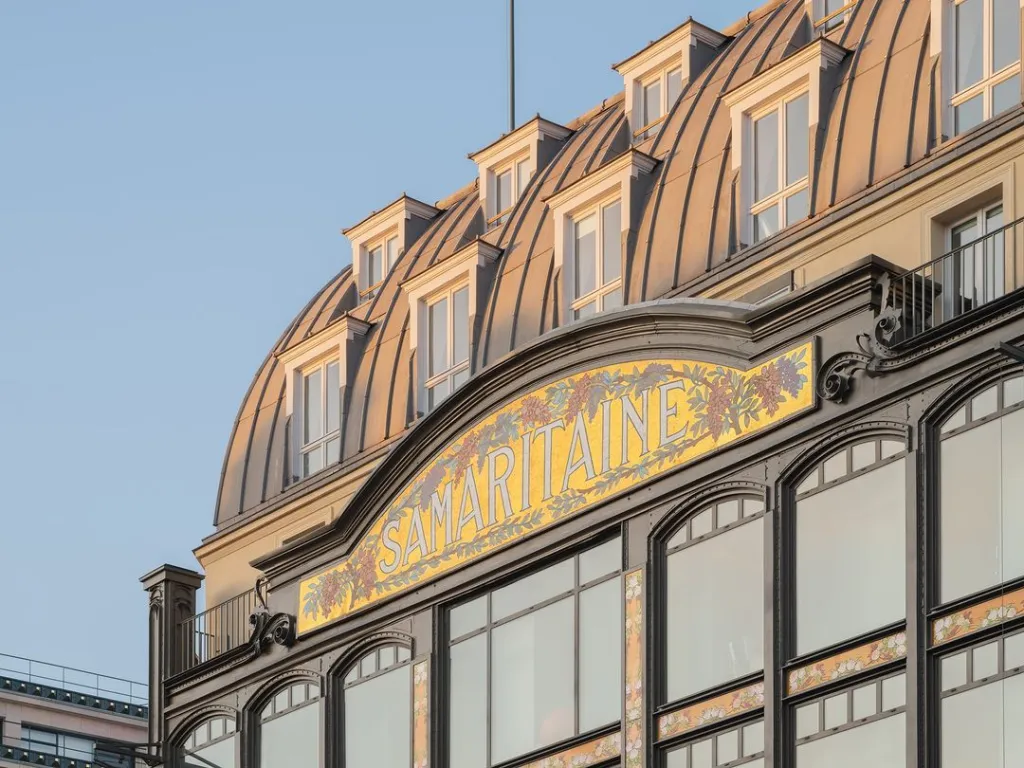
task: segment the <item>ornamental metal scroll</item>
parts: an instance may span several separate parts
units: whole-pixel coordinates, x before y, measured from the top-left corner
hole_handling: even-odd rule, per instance
[[[637,485],[813,408],[814,344],[809,341],[745,371],[690,359],[647,359],[602,366],[551,382],[505,405],[450,442],[383,511],[343,561],[302,581],[299,592],[298,633],[302,634],[338,620],[377,601],[395,595],[564,520]]]

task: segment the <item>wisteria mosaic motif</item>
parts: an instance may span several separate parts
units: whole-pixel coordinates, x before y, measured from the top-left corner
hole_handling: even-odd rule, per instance
[[[429,768],[430,745],[429,741],[430,721],[429,680],[429,662],[425,660],[415,664],[413,668],[413,768]]]
[[[689,706],[661,716],[658,720],[658,739],[664,739],[700,728],[710,723],[722,721],[755,709],[764,708],[764,683],[757,683]]]
[[[644,761],[644,629],[644,574],[641,568],[626,575],[624,581],[625,613],[624,637],[625,657],[625,716],[623,724],[626,768],[642,768]]]
[[[744,437],[780,423],[814,406],[812,342],[808,342],[746,371],[690,360],[654,359],[604,366],[555,381],[501,407],[444,448],[386,508],[345,560],[301,582],[298,626],[300,633],[331,623],[380,599],[392,596],[578,513],[592,505]]]
[[[958,637],[969,635],[991,626],[1003,623],[1024,614],[1024,588],[1022,588],[952,613],[935,620],[932,625],[932,645],[940,645]]]
[[[617,732],[587,743],[524,765],[519,768],[580,768],[597,764],[612,758],[618,757],[621,753],[621,735]]]
[[[829,658],[790,671],[787,682],[787,693],[793,694],[814,688],[830,682],[844,678],[855,673],[899,659],[905,658],[907,652],[906,633],[901,632],[841,653]]]

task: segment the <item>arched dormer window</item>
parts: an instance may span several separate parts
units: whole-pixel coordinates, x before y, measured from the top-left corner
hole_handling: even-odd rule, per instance
[[[666,701],[681,699],[763,670],[764,577],[764,500],[750,496],[731,496],[693,511],[669,539],[665,551],[666,679],[665,683]]]
[[[349,668],[343,679],[344,768],[362,768],[367,765],[376,768],[409,768],[411,763],[412,683],[411,653],[407,647],[396,644],[387,644],[368,652]]]
[[[260,768],[277,768],[282,765],[291,768],[319,768],[321,748],[321,692],[319,683],[311,678],[290,681],[268,698],[259,713],[258,750]]]
[[[219,768],[235,768],[238,764],[238,737],[235,717],[228,715],[219,715],[203,721],[191,730],[177,749],[175,768],[207,768],[211,765],[215,765]]]
[[[803,477],[796,489],[795,518],[795,640],[790,648],[799,656],[835,646],[906,618],[906,440],[886,437],[874,437],[844,447],[816,465]]]

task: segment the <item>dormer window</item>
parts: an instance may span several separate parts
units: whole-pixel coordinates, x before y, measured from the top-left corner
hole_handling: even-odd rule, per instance
[[[573,319],[581,319],[607,309],[622,306],[622,231],[621,201],[617,198],[597,205],[573,216],[573,272],[575,276],[572,305]]]
[[[466,284],[447,287],[427,300],[428,332],[427,341],[428,377],[425,383],[428,410],[432,410],[452,392],[469,379],[468,299],[470,290]]]
[[[350,228],[342,231],[352,245],[352,263],[355,280],[361,300],[368,300],[374,297],[403,252],[424,232],[439,211],[434,207],[404,195],[399,199]]]
[[[754,243],[779,231],[780,226],[790,226],[808,216],[808,181],[809,151],[808,94],[804,92],[781,100],[753,117],[753,175],[754,201],[751,209]]]
[[[950,101],[954,134],[960,134],[1021,102],[1020,63],[1021,56],[1020,31],[1020,4],[1014,0],[961,0],[952,8],[953,76],[954,92]]]
[[[538,116],[485,148],[468,156],[478,165],[480,199],[483,206],[486,230],[496,229],[507,221],[520,197],[524,194],[532,177],[552,160],[567,137],[571,134],[570,130]]]
[[[668,113],[680,96],[685,85],[700,73],[729,39],[723,35],[694,21],[690,20],[629,58],[613,66],[624,78],[625,108],[634,141],[639,143],[655,136]]]
[[[301,475],[305,477],[319,471],[329,464],[338,462],[340,455],[340,393],[339,362],[336,358],[317,362],[302,370],[302,395],[301,410],[302,416]]]

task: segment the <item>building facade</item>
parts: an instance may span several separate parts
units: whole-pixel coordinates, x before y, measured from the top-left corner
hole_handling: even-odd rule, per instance
[[[0,653],[0,768],[24,768],[28,766],[45,766],[49,768],[135,768],[133,754],[137,744],[147,742],[149,692],[145,684]]]
[[[205,575],[167,565],[149,574],[153,757],[168,764],[255,768],[496,768],[598,766],[687,768],[860,766],[1008,768],[1024,763],[1024,592],[1024,231],[1014,193],[1024,161],[1020,0],[774,0],[723,31],[690,20],[616,66],[624,90],[566,126],[537,117],[472,155],[479,178],[433,206],[404,196],[347,229],[354,261],[312,299],[273,346],[241,405],[225,458],[213,533],[195,550]],[[196,614],[195,593],[204,576],[209,610]]]

